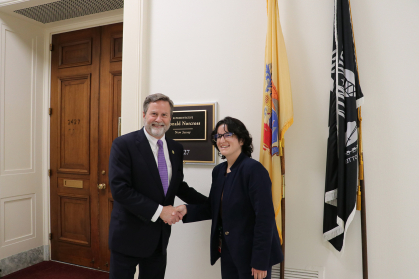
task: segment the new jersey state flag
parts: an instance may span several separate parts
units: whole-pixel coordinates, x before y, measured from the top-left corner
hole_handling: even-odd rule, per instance
[[[290,80],[288,63],[285,45],[279,18],[278,7],[277,0],[267,0],[267,7],[268,21],[265,54],[265,58],[263,104],[262,127],[262,131],[260,155],[260,161],[269,172],[272,183],[272,193],[276,222],[280,238],[282,244],[282,230],[281,205],[283,185],[283,181],[281,171],[281,160],[283,139],[286,131],[293,123],[293,112]]]

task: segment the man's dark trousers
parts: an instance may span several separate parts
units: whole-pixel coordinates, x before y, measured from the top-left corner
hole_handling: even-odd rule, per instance
[[[111,251],[111,260],[110,279],[133,279],[133,275],[136,270],[136,266],[139,265],[139,274],[138,279],[164,279],[166,267],[167,259],[167,251],[162,252],[161,240],[155,252],[149,257],[144,258],[138,257],[132,257],[121,254],[120,253]]]

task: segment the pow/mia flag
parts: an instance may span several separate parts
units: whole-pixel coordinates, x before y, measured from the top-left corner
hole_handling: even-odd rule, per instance
[[[344,247],[344,239],[349,226],[354,217],[356,209],[356,197],[358,181],[358,126],[357,109],[363,102],[363,95],[359,84],[353,36],[349,0],[335,0],[335,8],[331,80],[329,116],[329,133],[327,149],[327,156],[323,232],[324,238],[330,242],[338,251],[342,251]]]

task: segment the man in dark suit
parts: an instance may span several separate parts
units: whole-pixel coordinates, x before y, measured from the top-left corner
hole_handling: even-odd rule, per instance
[[[183,180],[183,148],[181,144],[165,137],[165,132],[169,129],[173,110],[173,102],[165,95],[158,93],[147,96],[144,102],[143,109],[144,127],[140,130],[124,135],[115,139],[112,145],[109,162],[109,180],[114,202],[109,231],[109,245],[111,252],[110,279],[133,279],[137,263],[139,267],[139,279],[164,279],[167,257],[166,250],[171,231],[171,225],[182,219],[182,215],[176,212],[173,206],[175,195],[187,203],[198,204],[203,203],[208,199],[186,184]]]

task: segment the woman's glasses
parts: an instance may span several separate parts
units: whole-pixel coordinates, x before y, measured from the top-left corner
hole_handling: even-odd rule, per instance
[[[225,140],[232,138],[232,136],[235,134],[231,132],[227,132],[223,134],[217,134],[213,135],[213,140],[216,141],[219,139],[221,139],[223,136]]]

